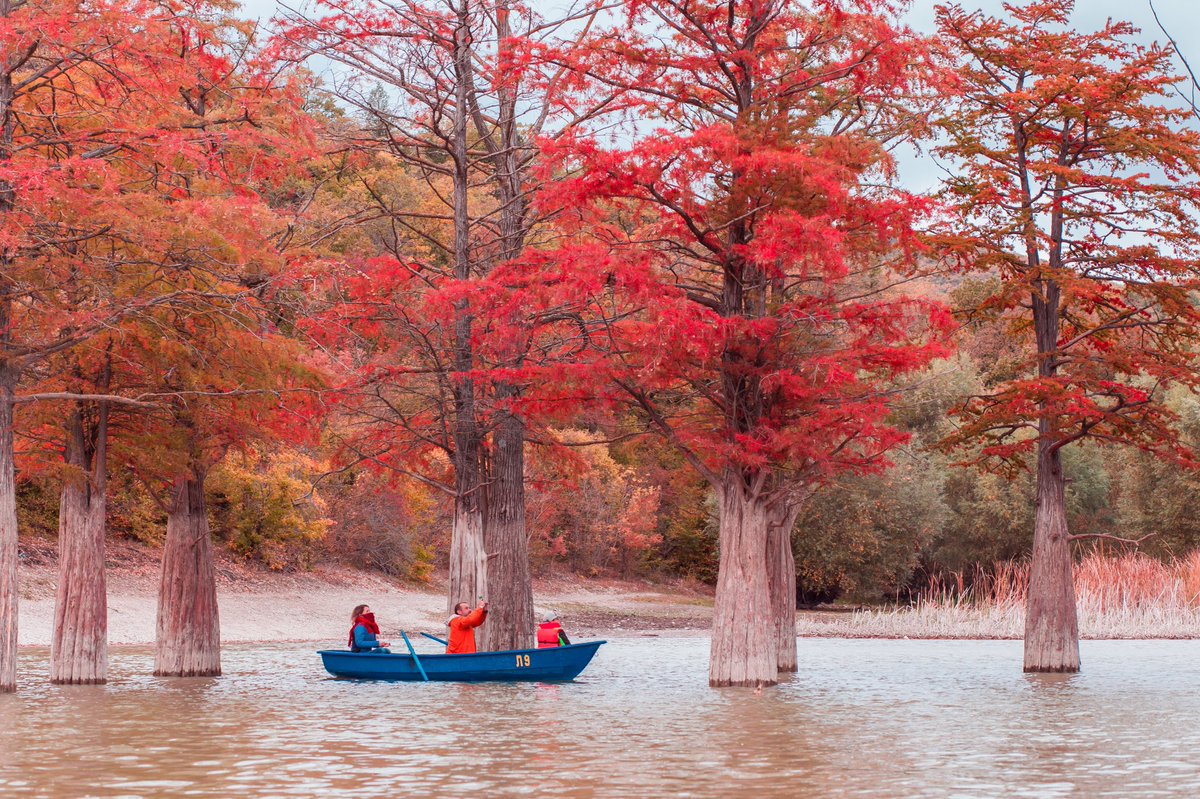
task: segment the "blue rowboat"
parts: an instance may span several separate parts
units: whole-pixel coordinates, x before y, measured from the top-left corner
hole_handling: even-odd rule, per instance
[[[465,654],[419,654],[419,664],[423,667],[429,681],[571,681],[582,672],[605,641],[601,640],[551,648],[514,650]],[[385,654],[355,653],[344,650],[323,650],[318,652],[327,671],[336,677],[396,681],[422,681],[423,677],[413,656],[399,653]]]

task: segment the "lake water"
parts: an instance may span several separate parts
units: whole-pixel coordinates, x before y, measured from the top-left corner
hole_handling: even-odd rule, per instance
[[[644,637],[610,640],[580,679],[571,684],[393,684],[329,680],[311,646],[231,647],[225,651],[222,678],[171,680],[151,677],[152,657],[148,649],[113,650],[113,681],[105,687],[58,687],[45,683],[46,652],[23,652],[21,693],[0,698],[0,797],[61,799],[89,797],[429,797],[821,797],[981,797],[1200,797],[1200,641],[1083,642],[1084,673],[1073,676],[1027,676],[1020,672],[1020,642],[801,640],[801,673],[756,696],[750,689],[712,690],[706,684],[707,639]]]

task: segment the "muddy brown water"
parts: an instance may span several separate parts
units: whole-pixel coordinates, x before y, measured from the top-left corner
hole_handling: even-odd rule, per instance
[[[174,680],[151,677],[152,656],[147,649],[114,649],[112,683],[99,687],[61,687],[45,684],[46,651],[23,651],[20,694],[0,697],[0,798],[150,797],[550,797],[987,797],[1200,797],[1200,641],[1083,642],[1084,672],[1074,676],[1027,676],[1019,671],[1020,643],[984,641],[801,640],[801,673],[758,695],[747,689],[711,690],[705,683],[705,638],[632,637],[611,640],[580,679],[571,684],[382,684],[332,680],[322,671],[312,645],[236,646],[224,651],[224,677]]]

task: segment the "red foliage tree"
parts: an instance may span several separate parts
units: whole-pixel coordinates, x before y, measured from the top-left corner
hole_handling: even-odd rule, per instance
[[[441,3],[327,0],[319,5],[320,17],[290,12],[283,35],[290,53],[316,53],[346,67],[350,73],[335,87],[338,97],[362,114],[361,128],[340,131],[347,149],[371,155],[391,169],[359,171],[367,202],[348,216],[378,225],[365,237],[369,251],[341,258],[349,274],[338,281],[338,302],[322,323],[328,331],[342,329],[350,371],[342,397],[353,434],[341,438],[345,453],[452,495],[455,507],[449,562],[448,607],[487,594],[491,605],[489,623],[477,633],[480,649],[524,648],[533,640],[533,608],[525,525],[525,449],[528,420],[519,413],[523,366],[529,355],[531,314],[521,303],[493,302],[491,276],[534,244],[541,217],[530,205],[538,136],[573,127],[589,117],[592,111],[565,108],[560,97],[575,75],[553,57],[589,19],[598,4],[586,3],[562,17],[542,18],[532,6],[505,1]],[[418,183],[422,201],[403,196],[406,183]]]
[[[1183,126],[1189,111],[1172,108],[1171,49],[1134,43],[1130,24],[1110,21],[1100,30],[1084,34],[1071,29],[1072,0],[1045,0],[1020,6],[1006,5],[1004,19],[968,12],[955,5],[938,8],[941,38],[958,61],[962,95],[941,124],[950,142],[940,150],[953,164],[946,195],[957,213],[938,243],[964,267],[996,278],[994,291],[975,311],[1008,320],[1013,337],[1023,345],[1025,374],[970,400],[962,407],[963,426],[946,444],[981,446],[979,463],[1012,472],[1036,458],[1037,494],[1032,567],[1026,615],[1024,667],[1026,671],[1075,671],[1080,668],[1070,540],[1064,498],[1063,448],[1086,439],[1104,445],[1128,445],[1189,462],[1164,397],[1169,385],[1200,386],[1195,363],[1198,314],[1192,293],[1200,286],[1200,241],[1195,222],[1200,203],[1200,136]]]
[[[128,273],[129,264],[118,258],[94,258],[102,241],[111,246],[120,236],[120,219],[107,202],[116,186],[109,168],[115,155],[138,146],[148,131],[143,125],[144,95],[126,78],[160,51],[154,39],[155,23],[175,12],[137,0],[84,4],[50,2],[0,2],[0,219],[0,631],[0,692],[15,689],[16,601],[16,535],[13,452],[13,410],[15,405],[42,397],[17,394],[29,372],[157,300],[125,293],[115,296],[108,290]],[[104,627],[102,575],[74,603],[93,619],[87,640],[74,641],[91,661],[97,658]],[[69,547],[65,557],[73,572],[96,574],[104,560]],[[92,680],[92,674],[67,675],[66,679]],[[51,399],[69,398],[52,391]]]
[[[716,491],[719,500],[720,560],[709,675],[712,685],[774,684],[779,669],[795,669],[795,576],[789,536],[800,504],[815,484],[838,471],[878,468],[886,450],[904,438],[885,424],[891,380],[926,363],[941,350],[924,336],[942,321],[937,307],[899,295],[891,283],[914,268],[918,252],[912,227],[924,204],[887,185],[894,170],[884,141],[909,132],[912,120],[899,101],[915,90],[915,69],[926,60],[923,44],[896,26],[890,3],[664,0],[629,3],[627,24],[595,43],[589,68],[598,80],[633,92],[639,116],[662,120],[666,126],[615,152],[581,139],[560,143],[564,168],[574,173],[555,197],[576,224],[574,243],[548,259],[575,294],[597,297],[590,319],[605,319],[601,359],[577,368],[560,368],[543,382],[566,397],[590,393],[607,380],[606,399],[636,413],[675,445]]]
[[[111,406],[155,408],[185,389],[170,381],[204,366],[244,364],[245,370],[225,386],[242,389],[275,373],[270,360],[255,362],[246,338],[266,338],[255,304],[274,259],[273,223],[254,191],[303,137],[277,126],[297,104],[245,62],[247,28],[223,15],[221,5],[193,6],[186,15],[166,7],[128,3],[72,11],[82,43],[30,38],[39,48],[68,47],[65,55],[48,49],[24,65],[34,71],[20,82],[30,92],[14,110],[23,149],[12,159],[16,206],[4,219],[15,250],[5,275],[17,313],[4,346],[16,380],[36,381],[35,393],[15,396],[12,401],[68,400],[73,406],[53,424],[65,427],[64,478],[60,507],[60,570],[51,653],[51,679],[60,682],[103,682],[106,676],[106,607],[104,569],[105,501]],[[207,607],[189,592],[189,583],[173,578],[163,582],[182,597],[177,603],[160,601],[160,609]],[[189,539],[186,553],[202,561],[207,549]],[[226,333],[221,345],[205,347],[215,329]],[[214,391],[208,384],[185,387],[189,394]],[[147,385],[146,375],[153,371],[168,383]],[[129,393],[158,393],[133,400]]]
[[[137,468],[167,514],[157,619],[155,674],[183,676],[220,674],[219,619],[205,490],[207,474],[229,450],[265,440],[306,441],[313,428],[314,391],[321,382],[297,343],[281,334],[280,324],[291,323],[287,291],[295,265],[306,262],[304,247],[290,247],[291,182],[311,151],[312,136],[293,73],[269,57],[251,58],[252,27],[214,9],[169,30],[178,68],[170,84],[172,135],[137,164],[136,182],[156,203],[134,245],[142,262],[154,264],[159,290],[184,298],[165,311],[151,310],[133,319],[143,335],[129,338],[131,361],[141,367],[124,375],[126,392],[138,384],[144,397],[155,400],[156,410],[139,415],[120,454]]]

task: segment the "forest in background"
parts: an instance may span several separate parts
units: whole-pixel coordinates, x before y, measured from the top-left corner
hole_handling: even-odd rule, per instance
[[[933,447],[952,426],[946,414],[962,397],[1004,372],[1004,330],[968,327],[959,333],[961,352],[916,376],[893,412],[893,422],[912,438],[889,456],[893,466],[881,474],[843,477],[817,492],[799,516],[793,535],[801,603],[905,601],[958,572],[969,582],[1003,562],[1028,558],[1033,532],[1033,473],[1006,476],[982,472]],[[534,574],[715,581],[717,562],[716,510],[711,492],[683,461],[655,439],[610,442],[623,428],[612,422],[554,430],[572,449],[530,446],[528,467],[530,556]],[[272,570],[306,569],[326,559],[374,570],[400,579],[424,581],[447,566],[451,505],[438,491],[362,467],[332,474],[333,455],[326,449],[277,446],[236,452],[214,469],[208,487],[212,534],[220,546]],[[1116,451],[1093,446],[1073,451],[1069,459],[1071,529],[1143,541],[1135,548],[1158,559],[1180,558],[1200,547],[1200,474],[1136,451]],[[162,545],[166,515],[128,474],[113,480],[108,533],[156,547]],[[52,538],[58,531],[58,481],[45,472],[24,478],[18,492],[22,535]],[[1184,391],[1171,396],[1190,444],[1200,438],[1200,400]],[[1083,548],[1119,553],[1132,547],[1099,539]],[[969,282],[945,294],[971,291]]]
[[[763,685],[796,668],[795,599],[881,602],[988,576],[1027,556],[1026,670],[1078,670],[1074,563],[1088,550],[1137,547],[1160,558],[1185,558],[1196,546],[1187,513],[1195,480],[1200,348],[1200,140],[1171,45],[1140,45],[1130,24],[1111,20],[1094,32],[1071,28],[1072,0],[1008,4],[1000,17],[940,5],[935,36],[916,35],[890,0],[671,0],[585,3],[547,13],[506,0],[328,0],[308,9],[283,9],[266,29],[240,20],[230,2],[0,2],[7,57],[0,65],[0,619],[0,691],[12,688],[18,535],[58,535],[60,558],[50,678],[67,683],[106,679],[104,538],[119,534],[163,547],[155,670],[164,675],[219,674],[219,628],[211,549],[214,543],[273,569],[302,569],[330,557],[417,581],[445,568],[449,595],[493,600],[481,650],[521,649],[532,639],[532,573],[686,577],[716,584],[710,684]],[[917,195],[898,184],[893,149],[903,143],[923,147],[947,173],[935,194]]]
[[[297,441],[267,426],[241,430],[228,455],[217,459],[206,485],[211,532],[220,546],[272,570],[304,569],[329,558],[418,582],[447,567],[453,508],[446,494],[397,469],[349,454],[344,430],[355,422],[333,395],[346,388],[303,322],[337,308],[326,288],[313,293],[295,282],[310,264],[345,258],[368,264],[399,252],[428,250],[432,230],[451,221],[430,210],[446,201],[419,163],[386,147],[401,111],[395,85],[369,77],[340,83],[295,72],[283,84],[257,86],[258,102],[278,91],[295,103],[277,120],[299,138],[282,147],[277,128],[250,145],[272,152],[277,173],[224,175],[226,192],[243,180],[288,238],[247,243],[274,253],[278,292],[259,291],[259,309],[286,345],[260,357],[278,357],[280,369],[307,368],[321,413],[288,410],[283,416],[313,428]],[[973,314],[994,288],[995,278],[961,275],[930,262],[921,281],[906,288],[952,308],[963,323],[952,335],[953,354],[899,383],[888,421],[907,438],[887,454],[888,467],[879,473],[839,475],[823,483],[803,507],[792,533],[799,600],[873,602],[912,597],[956,573],[970,581],[1004,562],[1028,557],[1033,535],[1033,465],[1003,475],[979,470],[960,454],[939,451],[964,400],[1019,375],[1026,364],[1012,339],[1026,334],[1001,320],[973,321]],[[640,436],[639,420],[587,411],[558,418],[527,446],[528,535],[531,564],[537,574],[716,580],[718,523],[714,492],[666,442]],[[1129,541],[1106,545],[1102,536],[1136,540],[1141,551],[1164,560],[1200,548],[1200,525],[1189,512],[1200,488],[1193,470],[1137,452],[1086,445],[1068,452],[1070,529],[1100,536],[1097,546],[1126,550]],[[55,537],[65,464],[53,423],[62,406],[19,416],[17,500],[21,536]],[[164,542],[166,513],[131,460],[111,476],[107,533],[155,546]],[[81,340],[77,357],[42,369],[51,384],[63,382],[53,372],[75,361],[75,389],[96,390],[94,377],[77,366],[112,350],[111,334]],[[208,32],[228,39],[208,43],[235,58],[250,55],[252,27],[225,15]],[[1196,397],[1178,390],[1168,400],[1191,447],[1200,431]],[[201,388],[228,394],[230,379],[242,387],[246,364],[228,363],[228,374],[195,375]],[[247,246],[216,220],[211,248]],[[227,277],[240,289],[246,280],[237,267]]]

